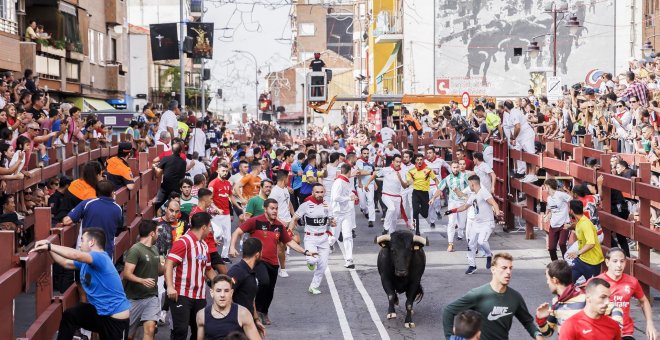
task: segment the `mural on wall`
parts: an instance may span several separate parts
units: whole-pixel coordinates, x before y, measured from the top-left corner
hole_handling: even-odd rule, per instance
[[[500,96],[525,95],[530,83],[530,72],[546,71],[553,72],[553,14],[544,10],[552,7],[552,2],[537,0],[435,0],[435,44],[436,94],[456,94],[465,91],[479,95]],[[566,12],[557,14],[557,76],[563,77],[565,85],[584,81],[588,73],[594,69],[612,70],[614,55],[614,6],[612,1],[592,0],[568,0]],[[535,60],[526,51],[530,41],[537,41],[542,50]],[[581,27],[572,35],[566,24],[570,17],[577,17]],[[555,0],[555,6],[559,7],[561,2]]]

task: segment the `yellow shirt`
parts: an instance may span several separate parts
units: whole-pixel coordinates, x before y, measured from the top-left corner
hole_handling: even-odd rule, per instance
[[[436,179],[436,175],[430,168],[426,167],[420,171],[419,171],[414,167],[410,169],[406,175],[406,178],[408,181],[413,180],[413,189],[423,191],[430,191],[430,181]]]
[[[580,260],[591,265],[598,265],[604,261],[603,253],[597,235],[597,231],[595,226],[586,216],[582,216],[578,222],[577,222],[575,231],[576,233],[578,245],[578,250],[582,249],[585,244],[594,244],[593,248],[579,256]]]

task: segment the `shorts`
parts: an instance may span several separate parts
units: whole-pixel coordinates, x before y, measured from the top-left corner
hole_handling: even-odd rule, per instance
[[[210,253],[211,265],[213,266],[219,264],[225,264],[220,255],[217,251],[216,252],[212,252]]]
[[[129,336],[133,337],[142,322],[149,321],[157,321],[159,317],[159,313],[161,309],[159,300],[157,296],[152,296],[147,298],[135,300],[129,299],[130,307],[130,313]]]

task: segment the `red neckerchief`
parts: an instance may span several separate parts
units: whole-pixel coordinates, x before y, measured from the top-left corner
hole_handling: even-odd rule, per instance
[[[368,164],[369,163],[367,158],[366,160],[364,157],[360,157],[359,159],[363,161],[363,162]]]
[[[416,165],[415,163],[415,167],[417,171],[421,171],[425,169],[427,166],[425,162],[423,162],[421,167]]]
[[[337,178],[342,180],[348,183],[349,182],[348,178],[342,175],[338,175]]]
[[[389,166],[395,171],[399,171],[402,169],[398,169],[398,170],[393,167],[395,166],[391,165]]]
[[[317,205],[319,205],[323,204],[323,201],[316,200],[313,196],[309,195],[304,201],[306,202],[308,201],[313,203]]]
[[[558,298],[557,303],[566,301],[582,293],[581,289],[573,284],[568,285],[565,290]]]
[[[436,158],[435,156],[433,160],[428,160],[429,163],[434,163],[438,157],[436,155]]]

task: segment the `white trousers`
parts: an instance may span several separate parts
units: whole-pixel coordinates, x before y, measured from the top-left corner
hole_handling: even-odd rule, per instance
[[[408,221],[407,221],[410,226],[414,226],[412,215],[413,214],[412,207],[412,189],[407,189],[402,192],[401,195],[402,202],[405,213],[408,219]]]
[[[221,257],[226,258],[228,257],[228,255],[231,239],[231,215],[216,215],[212,217],[212,227],[215,239],[222,241],[222,246]]]
[[[355,228],[355,216],[354,209],[350,209],[350,212],[347,214],[341,214],[335,215],[336,227],[331,227],[332,233],[337,240],[339,233],[342,234],[344,250],[344,256],[345,260],[349,261],[353,261],[353,248],[352,229]]]
[[[311,252],[317,252],[319,257],[306,256],[307,263],[312,264],[316,264],[316,268],[314,272],[312,281],[309,287],[315,288],[319,287],[328,264],[329,252],[329,242],[328,235],[326,234],[319,236],[309,235],[305,234],[304,241],[304,247]]]
[[[386,207],[387,211],[385,216],[383,226],[386,231],[390,234],[396,230],[396,225],[399,218],[401,212],[400,210],[402,198],[399,196],[394,196],[383,192],[382,197],[382,201]]]
[[[441,201],[442,200],[438,199],[434,201],[432,205],[429,205],[428,216],[428,222],[434,224],[437,220],[438,222],[438,213],[440,213],[442,208],[441,207]],[[437,186],[433,185],[431,187],[430,185],[429,196],[429,200],[434,195],[437,190]]]
[[[458,236],[462,238],[464,237],[465,233],[467,218],[467,211],[451,214],[448,217],[447,232],[448,242],[453,244],[456,231],[458,229]],[[450,200],[448,202],[448,209],[458,208],[464,205],[466,203],[463,201]]]
[[[359,204],[361,210],[368,212],[368,221],[374,222],[376,216],[375,209],[374,194],[375,188],[373,185],[368,188],[369,190],[365,192],[362,188],[358,188]]]
[[[513,148],[516,150],[521,150],[525,152],[534,154],[536,150],[534,142],[535,138],[533,134],[529,135],[523,136],[518,136],[518,139],[516,139],[516,144]],[[526,174],[527,170],[527,166],[526,162],[517,159],[516,163],[517,173],[520,174]]]
[[[467,257],[469,266],[476,266],[475,259],[476,253],[479,248],[483,249],[487,257],[492,256],[492,253],[488,241],[494,227],[493,222],[489,225],[485,226],[479,225],[480,226],[471,225],[469,229],[468,242],[469,247]]]

